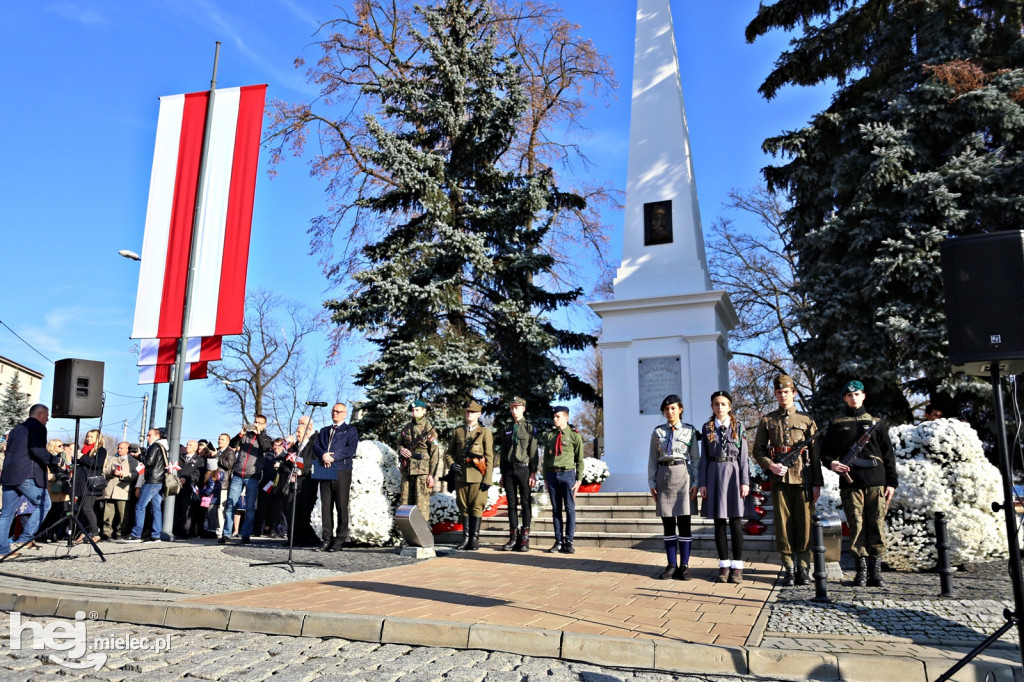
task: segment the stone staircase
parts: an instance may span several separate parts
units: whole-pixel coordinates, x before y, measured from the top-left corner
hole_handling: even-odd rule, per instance
[[[576,498],[576,522],[575,545],[579,547],[623,547],[659,550],[663,547],[661,519],[655,514],[653,501],[647,493],[579,493]],[[541,505],[539,515],[534,515],[531,527],[531,549],[546,549],[554,542],[551,505]],[[508,540],[507,508],[500,506],[496,516],[483,518],[480,541],[482,545],[502,545]],[[694,540],[694,551],[715,552],[713,522],[695,513],[692,518],[692,529]],[[762,520],[769,527],[762,536],[745,535],[744,551],[774,551],[771,513]],[[435,539],[440,543],[459,542],[462,534],[446,534]]]

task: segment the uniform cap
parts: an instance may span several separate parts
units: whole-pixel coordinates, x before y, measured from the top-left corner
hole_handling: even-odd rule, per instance
[[[863,391],[864,387],[863,383],[858,380],[852,380],[847,382],[844,386],[842,390],[842,395],[844,395],[858,391]]]
[[[773,379],[773,384],[774,390],[778,390],[786,388],[795,389],[795,383],[791,376],[784,374],[780,374]]]
[[[465,406],[464,410],[468,412],[482,412],[482,407],[476,400],[470,400]]]
[[[509,403],[510,406],[515,405],[521,405],[526,406],[526,400],[518,396],[515,396]]]
[[[562,412],[569,414],[569,409],[567,406],[559,405],[552,408],[552,414],[556,414]]]
[[[683,404],[680,396],[676,394],[670,394],[662,401],[660,409],[663,412],[667,406],[678,403],[681,408]]]

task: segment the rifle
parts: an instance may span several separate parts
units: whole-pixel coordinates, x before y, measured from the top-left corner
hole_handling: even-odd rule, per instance
[[[423,458],[422,454],[416,453],[416,449],[426,440],[433,440],[435,432],[433,427],[426,429],[413,439],[408,448],[410,451],[410,458],[400,457],[400,466],[408,466],[408,460],[413,459],[419,460]]]
[[[813,441],[823,434],[825,430],[817,430],[815,433],[791,446],[790,451],[784,454],[781,458],[776,461],[787,468],[791,467]],[[774,459],[775,449],[773,445],[772,450],[773,459]]]
[[[872,434],[885,420],[885,416],[881,415],[870,428],[863,433],[844,456],[839,459],[840,463],[847,466],[853,465],[864,468],[872,468],[877,466],[879,462],[876,458],[861,458],[857,456],[862,451],[869,441]],[[853,480],[848,471],[841,474],[848,483],[853,483]]]

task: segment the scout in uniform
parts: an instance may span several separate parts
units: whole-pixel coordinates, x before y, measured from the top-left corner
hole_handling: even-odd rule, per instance
[[[648,475],[650,491],[655,501],[656,512],[663,522],[665,549],[669,565],[655,577],[662,579],[691,580],[688,568],[692,544],[691,525],[691,500],[695,495],[697,487],[696,467],[700,456],[700,436],[695,427],[681,421],[683,406],[680,396],[672,393],[662,401],[661,410],[667,422],[655,428],[650,438],[649,447]]]
[[[779,461],[787,456],[795,445],[813,435],[817,430],[814,419],[794,408],[795,386],[793,379],[787,375],[778,375],[773,381],[775,397],[780,407],[761,418],[753,446],[753,456],[761,468],[770,474],[771,492],[774,508],[774,527],[776,547],[780,554],[784,571],[783,586],[809,585],[811,510],[820,493],[822,478],[816,442],[804,449],[792,466],[786,467]],[[805,482],[813,486],[813,491],[809,496],[805,490]],[[804,482],[804,474],[811,476],[811,481]],[[797,571],[794,577],[794,563]]]
[[[538,466],[538,453],[537,430],[525,417],[526,400],[515,396],[509,405],[513,422],[505,429],[501,439],[500,450],[500,462],[501,484],[506,492],[508,501],[509,541],[501,549],[505,551],[520,551],[525,552],[529,550],[529,535],[532,518],[531,505],[531,490],[536,481]],[[519,527],[518,508],[521,504],[523,527]]]
[[[546,552],[551,553],[561,552],[571,554],[575,552],[573,544],[575,529],[575,496],[582,481],[584,467],[582,437],[568,425],[569,409],[564,406],[555,406],[553,410],[553,428],[546,433],[544,443],[544,474],[546,487],[550,496],[552,505],[555,542]],[[565,523],[562,518],[563,508],[565,513]]]
[[[425,521],[430,522],[430,495],[434,484],[433,473],[438,463],[439,455],[437,433],[426,417],[426,403],[421,400],[415,400],[410,407],[412,420],[401,430],[398,436],[400,470],[402,475],[401,494],[401,505],[416,504]]]
[[[856,558],[855,586],[882,587],[881,564],[885,554],[885,515],[898,483],[893,446],[883,423],[872,430],[877,421],[863,407],[865,396],[863,383],[855,380],[846,383],[843,389],[843,398],[846,405],[842,413],[832,420],[823,438],[821,460],[823,465],[840,475],[839,489],[843,507],[850,530],[851,550]],[[874,466],[848,466],[839,461],[870,430],[870,435],[857,456],[858,460],[874,462]]]
[[[456,499],[463,526],[463,540],[458,550],[476,550],[479,546],[479,537],[482,515],[487,503],[487,491],[492,480],[494,459],[492,431],[478,423],[482,408],[476,401],[470,401],[465,408],[466,423],[454,430],[445,457],[448,468],[453,474],[453,481],[456,488]]]

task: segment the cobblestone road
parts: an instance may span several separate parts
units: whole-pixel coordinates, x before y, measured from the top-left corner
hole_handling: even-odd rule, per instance
[[[31,648],[33,640],[26,630],[21,650],[11,650],[9,617],[0,616],[0,642],[4,646],[0,662],[0,677],[6,682],[82,679],[93,680],[176,680],[185,677],[207,680],[262,680],[273,676],[275,680],[288,681],[372,680],[381,682],[438,680],[520,682],[540,680],[559,682],[582,680],[590,682],[610,682],[621,680],[708,682],[764,679],[755,677],[705,676],[681,676],[607,668],[565,661],[482,651],[354,642],[342,639],[322,639],[201,630],[187,631],[108,622],[86,622],[87,641],[93,643],[98,638],[147,638],[150,643],[169,636],[167,651],[106,651],[94,647],[91,652],[108,654],[102,670],[72,670],[47,660],[49,653]],[[58,620],[38,618],[43,627]]]

